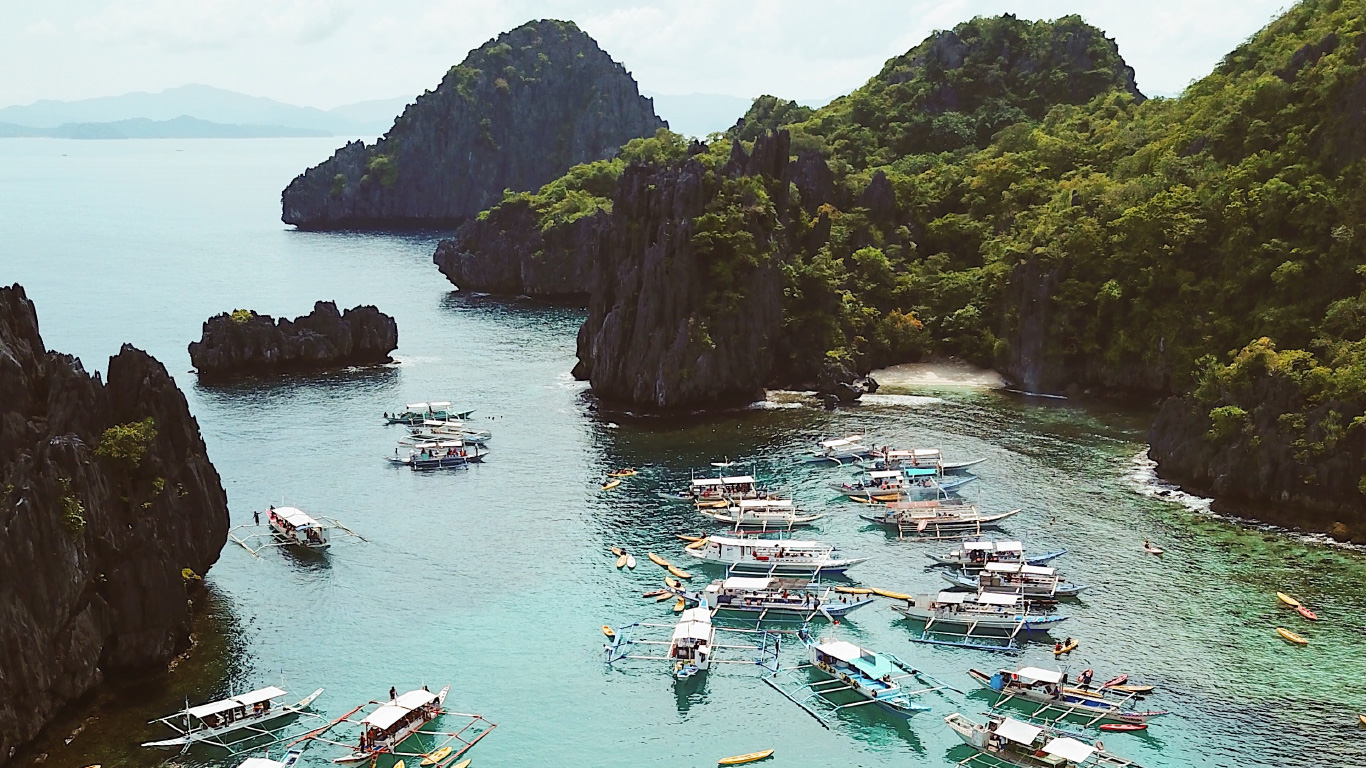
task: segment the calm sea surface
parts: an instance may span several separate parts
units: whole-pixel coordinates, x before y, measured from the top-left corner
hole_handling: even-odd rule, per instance
[[[198,748],[180,756],[135,746],[166,734],[145,722],[181,705],[282,680],[293,694],[326,688],[316,706],[333,718],[396,687],[452,685],[451,709],[484,714],[499,727],[470,753],[475,766],[708,766],[727,755],[775,747],[774,766],[949,766],[966,756],[942,717],[958,710],[980,719],[992,698],[975,691],[966,669],[1054,663],[1046,646],[1029,646],[1019,658],[911,643],[912,630],[883,604],[865,608],[828,634],[899,655],[957,689],[924,697],[933,710],[900,725],[864,707],[832,715],[830,730],[761,683],[757,666],[723,666],[691,685],[676,687],[659,664],[603,666],[601,625],[672,619],[668,604],[641,599],[664,575],[643,556],[650,551],[686,564],[678,533],[709,529],[690,509],[657,498],[721,456],[752,461],[762,477],[791,492],[802,507],[828,513],[812,534],[871,560],[849,574],[864,584],[905,592],[935,591],[942,584],[923,554],[950,546],[902,542],[860,522],[858,505],[837,499],[825,485],[851,471],[795,464],[792,457],[820,438],[862,432],[878,443],[941,447],[949,458],[988,457],[967,495],[988,510],[1023,508],[1009,531],[1037,549],[1068,548],[1058,565],[1070,580],[1093,585],[1060,631],[1082,642],[1064,666],[1159,686],[1144,705],[1172,711],[1143,735],[1105,734],[1106,747],[1148,766],[1358,766],[1366,764],[1366,734],[1354,725],[1366,702],[1366,559],[1359,554],[1229,523],[1138,491],[1145,417],[964,389],[889,392],[832,414],[780,395],[761,410],[669,421],[598,416],[582,385],[569,377],[581,311],[456,293],[429,261],[438,236],[293,232],[279,222],[279,191],[297,172],[327,156],[337,139],[215,141],[0,141],[0,282],[22,282],[36,303],[46,344],[101,370],[124,341],[145,348],[165,363],[185,391],[228,492],[234,525],[250,524],[252,511],[283,502],[339,519],[364,539],[339,534],[329,555],[309,559],[270,549],[257,558],[230,541],[209,576],[209,609],[197,624],[198,648],[173,670],[59,722],[39,748],[57,766],[232,766],[241,760]],[[320,299],[373,304],[398,318],[401,364],[385,369],[212,388],[198,386],[185,351],[209,315],[240,307],[292,318]],[[419,474],[385,464],[401,429],[380,424],[383,410],[423,399],[454,399],[494,434],[488,464],[467,471]],[[1317,625],[1278,609],[1273,592],[1295,593],[1321,615]],[[642,562],[633,573],[615,570],[608,545],[628,546]],[[642,470],[613,491],[599,490],[605,472],[627,465]],[[1272,632],[1280,624],[1311,638],[1307,647],[1288,646]],[[316,744],[304,764],[325,766],[340,750]],[[1167,548],[1161,560],[1141,551],[1145,536]],[[799,663],[793,642],[784,644],[785,663]]]

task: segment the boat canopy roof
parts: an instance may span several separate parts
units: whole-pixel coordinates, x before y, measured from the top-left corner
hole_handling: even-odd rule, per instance
[[[862,648],[852,643],[843,640],[821,643],[816,646],[819,651],[836,659],[850,663],[857,661],[865,652]]]
[[[975,600],[980,604],[1006,606],[1014,605],[1020,601],[1020,596],[1017,594],[1008,594],[993,592],[984,592],[975,596]]]
[[[1042,566],[1036,566],[1020,563],[1003,563],[995,562],[986,564],[986,570],[991,572],[1006,573],[1018,573],[1039,576],[1052,576],[1056,574],[1053,568]]]
[[[862,439],[862,435],[853,435],[845,438],[822,441],[819,445],[824,448],[837,448],[856,444]]]
[[[417,449],[448,448],[457,448],[464,447],[464,442],[461,440],[439,440],[416,443],[410,447]]]
[[[754,477],[745,475],[747,476],[741,476],[725,477],[721,480],[726,484],[752,484],[756,481]]]
[[[674,629],[672,637],[673,641],[686,640],[710,640],[714,630],[712,626],[708,609],[704,607],[698,607],[686,611],[681,614],[680,620]]]
[[[1096,751],[1094,747],[1072,738],[1062,737],[1052,740],[1043,746],[1043,751],[1049,754],[1054,755],[1075,763],[1080,763],[1086,760]]]
[[[739,502],[740,508],[755,508],[778,507],[792,507],[794,502],[790,499],[746,499]]]
[[[383,730],[390,728],[408,713],[426,704],[437,701],[437,694],[424,690],[415,690],[403,694],[393,701],[382,705],[364,719],[363,724]]]
[[[830,546],[818,541],[804,540],[743,538],[735,538],[715,536],[708,536],[709,541],[721,546],[733,546],[745,548],[766,547],[778,547],[795,550],[812,549],[829,550]]]
[[[935,599],[935,602],[950,604],[963,604],[972,595],[964,592],[940,591]]]
[[[990,541],[969,541],[963,543],[962,547],[964,551],[994,551],[996,544]]]
[[[1023,546],[1022,542],[1016,541],[1010,541],[1008,542],[997,542],[995,546],[997,552],[1023,552]]]
[[[895,511],[900,510],[933,509],[940,507],[942,505],[936,500],[922,500],[918,501],[890,502],[886,504],[887,509]]]
[[[290,507],[279,507],[274,510],[277,516],[297,528],[322,528],[323,526],[310,516],[296,508]]]
[[[906,475],[912,477],[919,477],[932,476],[936,474],[936,470],[932,468],[916,467],[908,467],[903,470]]]
[[[723,588],[730,590],[762,590],[768,588],[773,581],[773,579],[765,577],[727,577],[723,583]]]
[[[900,473],[894,470],[883,470],[881,471],[874,471],[869,473],[869,477],[873,479],[886,479],[898,477]]]
[[[937,458],[941,456],[941,451],[936,448],[922,448],[920,449],[915,449],[911,452],[918,458],[923,458],[927,457],[932,458]]]
[[[226,699],[197,706],[187,710],[188,714],[194,717],[201,718],[238,708],[252,705],[286,695],[286,691],[274,686],[270,686]]]
[[[1034,667],[1022,667],[1015,673],[1020,677],[1032,682],[1056,683],[1060,682],[1062,678],[1062,674],[1060,671],[1050,670]]]
[[[724,484],[724,480],[721,478],[695,478],[691,481],[691,485],[697,487],[704,487],[719,486]]]
[[[1010,718],[1005,718],[995,727],[995,733],[1005,739],[1027,746],[1032,745],[1035,739],[1043,732],[1042,728]]]
[[[264,758],[249,757],[236,768],[283,768],[284,763]]]
[[[888,659],[874,652],[862,648],[846,641],[834,641],[817,645],[817,650],[849,664],[872,679],[880,678],[895,671]]]

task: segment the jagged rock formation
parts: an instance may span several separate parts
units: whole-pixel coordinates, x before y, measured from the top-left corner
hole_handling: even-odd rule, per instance
[[[589,315],[579,332],[576,377],[590,381],[593,391],[603,400],[651,410],[723,406],[760,400],[773,367],[773,342],[782,322],[782,286],[774,258],[781,249],[778,216],[787,209],[789,136],[786,132],[760,137],[750,156],[735,142],[729,163],[717,173],[694,157],[663,167],[631,166],[622,174],[614,197],[610,231],[594,266]],[[768,193],[761,202],[759,189]]]
[[[219,380],[237,376],[266,375],[388,363],[393,361],[389,355],[398,345],[397,321],[372,306],[358,306],[340,314],[335,303],[318,301],[311,313],[291,321],[283,318],[277,321],[268,315],[259,315],[253,311],[240,310],[215,316],[204,323],[201,340],[188,345],[190,358],[202,379]]]
[[[109,362],[107,384],[85,372],[77,359],[45,350],[33,305],[19,285],[0,291],[0,765],[61,710],[111,676],[157,668],[186,645],[192,616],[188,599],[198,578],[186,578],[181,569],[201,577],[215,561],[226,539],[229,520],[225,494],[184,397],[159,361],[126,344]]]
[[[602,238],[609,225],[609,216],[602,212],[575,220],[565,225],[542,230],[536,213],[524,200],[499,205],[486,216],[463,224],[452,238],[440,242],[432,259],[441,272],[457,287],[493,293],[554,298],[586,298]]]
[[[1247,402],[1256,404],[1244,429],[1226,436],[1211,435],[1210,407],[1191,396],[1169,398],[1163,403],[1149,434],[1149,457],[1158,462],[1160,475],[1192,492],[1217,498],[1215,509],[1291,527],[1327,533],[1338,540],[1366,543],[1366,511],[1362,503],[1361,479],[1366,473],[1366,434],[1353,429],[1327,452],[1306,451],[1303,430],[1287,429],[1280,416],[1297,412],[1301,405],[1299,391],[1282,380],[1265,377],[1247,391]],[[1312,409],[1305,421],[1310,440],[1322,442],[1326,432],[1338,428],[1330,414],[1360,411],[1346,402],[1326,402]]]
[[[571,22],[540,20],[521,26],[485,44],[448,72],[436,90],[424,93],[398,117],[390,131],[372,146],[352,141],[328,160],[297,177],[282,193],[283,221],[303,228],[447,226],[468,218],[498,202],[504,190],[534,190],[578,163],[607,157],[632,138],[650,136],[666,124],[655,115],[651,100],[641,96],[631,75]]]

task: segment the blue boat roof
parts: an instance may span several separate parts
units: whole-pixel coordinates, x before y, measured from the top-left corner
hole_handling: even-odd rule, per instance
[[[930,468],[905,468],[905,472],[907,476],[915,477],[924,476],[929,476],[937,474],[937,470]]]

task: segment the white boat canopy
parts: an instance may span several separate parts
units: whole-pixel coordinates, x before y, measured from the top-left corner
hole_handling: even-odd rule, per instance
[[[786,550],[817,550],[826,551],[832,549],[831,546],[817,541],[805,540],[737,538],[711,536],[707,539],[712,543],[722,546],[731,546],[745,548],[782,548]]]
[[[450,402],[437,402],[435,401],[428,404],[433,410],[438,409],[447,408],[453,404]]]
[[[283,768],[284,763],[264,758],[251,757],[247,759],[238,766],[238,768]]]
[[[729,590],[752,590],[756,591],[765,589],[769,587],[773,580],[766,577],[729,577],[723,581],[723,588]]]
[[[719,486],[725,484],[722,478],[696,478],[691,481],[691,485],[695,487],[704,487]]]
[[[736,476],[732,477],[725,477],[721,480],[726,484],[730,485],[737,484],[751,484],[755,483],[755,478],[751,476]]]
[[[1005,739],[1027,746],[1032,745],[1035,739],[1043,732],[1042,728],[1010,718],[1004,718],[995,729],[995,733]]]
[[[1054,576],[1055,572],[1053,568],[1041,566],[1035,566],[1019,563],[987,563],[986,568],[989,572],[1002,573],[1016,573],[1040,576]]]
[[[1001,552],[1007,552],[1014,553],[1023,551],[1023,546],[1022,542],[1014,541],[1010,541],[1006,542],[996,542],[996,551]]]
[[[835,439],[823,441],[818,444],[823,448],[827,449],[855,445],[862,439],[862,435],[853,435],[848,437],[840,439]]]
[[[1026,564],[1021,564],[1021,573],[1034,575],[1047,576],[1053,576],[1057,573],[1052,567],[1037,566]]]
[[[926,458],[937,459],[941,457],[941,450],[934,448],[925,448],[923,449],[913,449],[912,454],[917,458]]]
[[[1050,670],[1034,667],[1025,667],[1018,670],[1016,674],[1020,677],[1029,681],[1034,682],[1052,683],[1055,684],[1060,682],[1062,678],[1062,674],[1060,671]]]
[[[226,699],[201,705],[188,709],[187,713],[191,716],[202,719],[208,716],[251,705],[286,695],[286,691],[274,686],[263,688]]]
[[[406,692],[393,701],[382,705],[364,719],[361,723],[383,730],[387,730],[410,712],[424,705],[437,700],[437,695],[424,690]]]
[[[971,541],[963,543],[963,551],[994,551],[996,544],[990,541]]]
[[[1046,753],[1057,756],[1074,763],[1080,763],[1086,760],[1096,751],[1094,747],[1072,738],[1062,737],[1053,740],[1044,745],[1042,749]]]
[[[847,641],[834,641],[816,645],[818,651],[842,661],[852,663],[865,656],[872,658],[874,654],[869,654],[860,647]]]
[[[278,517],[284,520],[297,528],[319,528],[323,527],[315,519],[298,509],[291,507],[277,507],[274,511]]]
[[[747,499],[739,501],[739,506],[746,509],[753,508],[784,507],[792,507],[794,502],[790,499]]]
[[[895,478],[900,476],[900,472],[893,470],[886,470],[882,471],[875,471],[869,472],[869,477],[876,480],[889,479]]]
[[[699,607],[690,609],[682,614],[678,623],[675,627],[672,636],[672,641],[687,640],[709,640],[714,633],[708,609]]]
[[[1009,606],[1013,605],[1019,602],[1020,598],[1018,594],[1008,594],[992,592],[984,592],[975,596],[975,600],[980,604],[988,605]]]

